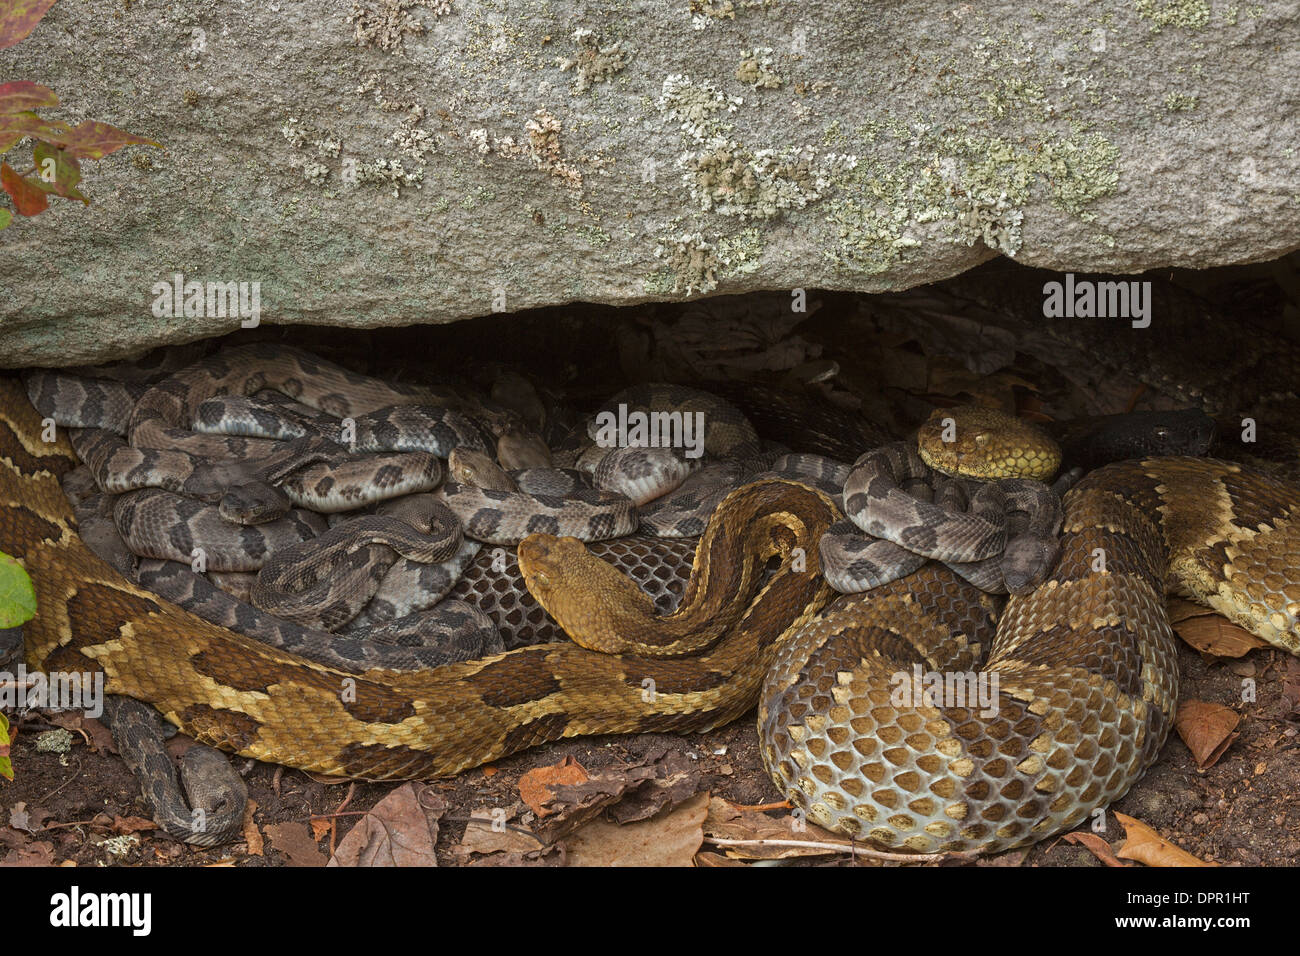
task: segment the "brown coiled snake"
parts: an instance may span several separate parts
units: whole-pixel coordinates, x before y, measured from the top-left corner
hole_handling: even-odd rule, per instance
[[[148,701],[188,734],[223,749],[308,770],[377,780],[447,775],[559,737],[612,732],[706,730],[734,719],[758,702],[763,755],[778,787],[816,822],[885,845],[921,851],[1007,848],[1033,842],[1081,821],[1126,791],[1155,758],[1170,728],[1179,690],[1174,640],[1163,603],[1166,581],[1292,653],[1299,651],[1300,534],[1294,516],[1300,490],[1237,465],[1201,459],[1155,459],[1109,466],[1092,473],[1066,497],[1061,556],[1047,580],[1025,596],[1012,598],[994,630],[984,599],[936,564],[868,596],[846,597],[819,619],[832,594],[819,572],[818,540],[842,514],[831,498],[797,482],[766,480],[742,486],[717,506],[698,548],[691,579],[677,613],[659,618],[648,598],[572,539],[535,534],[520,544],[518,558],[529,588],[576,642],[536,646],[422,672],[345,674],[211,625],[128,582],[84,546],[58,479],[77,464],[67,441],[42,442],[40,420],[16,380],[2,379],[0,391],[0,548],[20,558],[35,582],[40,612],[27,627],[29,663],[50,670],[103,670],[109,692]],[[896,677],[922,670],[998,676],[998,693],[990,708],[918,696],[900,702]],[[592,649],[614,639],[632,644],[621,654]],[[760,572],[773,557],[781,566],[766,579]]]

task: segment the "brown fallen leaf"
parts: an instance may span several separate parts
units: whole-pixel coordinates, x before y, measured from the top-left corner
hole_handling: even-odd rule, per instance
[[[335,820],[333,817],[327,818],[313,817],[309,819],[309,823],[314,839],[319,843],[335,829]]]
[[[49,866],[54,865],[53,846],[47,841],[33,841],[15,849],[0,863],[0,867],[18,867]]]
[[[40,807],[30,807],[23,801],[18,801],[11,807],[9,817],[9,825],[15,829],[31,833],[36,833],[40,831],[45,821],[51,818],[52,814]]]
[[[114,815],[111,828],[114,832],[121,834],[127,834],[154,830],[158,829],[158,825],[153,820],[135,816],[123,817]]]
[[[1233,731],[1241,717],[1230,708],[1221,705],[1193,699],[1179,702],[1175,726],[1178,733],[1193,755],[1199,769],[1204,770],[1214,765],[1239,734]]]
[[[750,865],[739,859],[734,859],[713,851],[702,850],[695,855],[694,862],[695,866],[703,868],[736,867],[744,868]]]
[[[646,754],[644,763],[634,766],[620,765],[603,769],[584,782],[572,784],[555,784],[551,786],[552,797],[544,803],[550,814],[532,829],[547,843],[553,843],[586,822],[607,811],[616,823],[627,823],[650,818],[667,808],[679,805],[693,796],[701,784],[693,763],[681,753],[662,748]]]
[[[81,729],[88,734],[91,740],[92,751],[103,754],[116,754],[116,748],[111,732],[107,726],[99,720],[94,718],[86,718],[82,720]]]
[[[1126,868],[1126,864],[1119,861],[1107,841],[1097,834],[1085,831],[1077,831],[1064,834],[1062,838],[1067,842],[1082,846],[1090,852],[1099,860],[1109,867]]]
[[[1113,816],[1125,827],[1126,841],[1116,854],[1119,858],[1133,860],[1154,867],[1211,867],[1219,864],[1204,861],[1168,842],[1150,827],[1140,821],[1116,811]]]
[[[1209,608],[1186,599],[1175,597],[1169,597],[1166,601],[1166,610],[1171,622],[1177,624],[1189,618],[1214,615],[1216,612]]]
[[[340,842],[328,866],[384,867],[397,866],[437,866],[435,847],[439,830],[439,821],[448,809],[445,799],[433,790],[420,784],[408,783],[393,790],[360,819]]]
[[[301,867],[325,866],[328,861],[304,824],[294,821],[283,823],[267,825],[264,830],[273,847],[283,853],[288,859],[288,866]]]
[[[492,863],[487,865],[499,865],[498,857],[516,856],[520,858],[541,855],[547,848],[547,844],[527,828],[509,822],[517,815],[517,810],[507,810],[503,808],[480,808],[472,812],[461,842],[453,852],[467,866],[470,857],[475,855],[492,856]]]
[[[566,866],[566,850],[562,843],[538,851],[527,853],[515,851],[478,857],[463,865],[467,867],[483,868],[488,867],[506,867],[510,868],[529,867],[545,867],[554,868]]]
[[[1224,658],[1239,658],[1257,648],[1271,646],[1266,642],[1219,615],[1212,612],[1208,614],[1190,615],[1173,624],[1175,631],[1181,639],[1202,653]]]
[[[249,797],[246,803],[242,825],[242,833],[248,848],[249,855],[258,856],[263,856],[264,844],[262,834],[255,821],[254,814],[258,807],[256,801]]]
[[[562,762],[554,765],[536,768],[525,773],[519,780],[518,787],[520,796],[539,818],[555,813],[557,808],[549,808],[543,805],[553,799],[552,785],[569,785],[583,783],[590,779],[589,774],[573,756],[566,756]]]
[[[651,819],[621,825],[603,820],[593,820],[566,838],[569,866],[617,867],[622,866],[693,866],[695,856],[703,842],[703,824],[708,812],[710,795],[707,791],[698,794],[675,808]]]
[[[711,801],[704,827],[706,839],[758,841],[773,840],[783,841],[781,845],[761,844],[738,846],[725,845],[724,852],[728,857],[757,860],[826,855],[829,851],[823,845],[829,843],[841,844],[845,842],[843,837],[809,823],[789,811],[774,817],[758,810],[738,806],[722,798],[716,797]],[[786,844],[805,841],[823,846],[798,847]]]

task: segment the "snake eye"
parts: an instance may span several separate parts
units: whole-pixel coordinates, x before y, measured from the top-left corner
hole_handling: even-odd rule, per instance
[[[543,587],[548,587],[551,583],[549,578],[545,573],[539,572],[535,574],[534,579],[537,584]]]
[[[982,445],[987,443],[989,437],[987,433],[980,432],[976,434],[974,438],[975,444]]]

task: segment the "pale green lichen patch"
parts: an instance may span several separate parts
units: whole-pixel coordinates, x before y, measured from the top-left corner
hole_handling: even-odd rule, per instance
[[[906,127],[894,125],[866,160],[836,181],[837,194],[828,204],[828,222],[836,231],[838,242],[827,254],[844,267],[874,275],[889,271],[907,251],[920,245],[925,223],[943,222],[938,238],[966,245],[979,241],[1007,255],[1014,255],[1022,245],[1023,211],[1036,183],[1045,181],[1057,206],[1086,220],[1086,204],[1114,191],[1118,182],[1118,149],[1100,134],[1075,134],[1066,139],[1020,144],[996,137],[946,135],[925,123]],[[880,129],[863,130],[873,141],[879,137]]]
[[[427,30],[426,24],[412,13],[413,8],[420,7],[429,9],[435,17],[445,15],[451,12],[450,0],[353,0],[351,11],[345,21],[354,25],[354,39],[357,45],[364,47],[377,47],[387,52],[403,56],[406,37],[423,35]]]
[[[1198,29],[1207,25],[1210,19],[1211,9],[1208,0],[1136,0],[1135,9],[1140,18],[1151,21],[1153,30],[1174,26],[1190,29]]]
[[[320,130],[310,124],[301,122],[297,117],[289,117],[279,131],[292,149],[288,156],[287,163],[290,168],[301,170],[304,179],[313,185],[320,185],[329,177],[330,169],[324,161],[339,157],[342,143],[335,133]]]
[[[834,176],[854,166],[857,157],[821,152],[814,146],[753,149],[731,138],[732,123],[723,121],[745,104],[743,98],[726,95],[709,83],[695,81],[675,73],[665,78],[658,107],[666,119],[676,123],[688,149],[676,159],[692,199],[701,211],[748,219],[772,219],[784,212],[805,207],[821,198]]]
[[[655,256],[666,260],[666,270],[661,270],[651,279],[660,279],[652,284],[662,289],[667,280],[661,276],[666,272],[671,281],[666,290],[657,294],[684,294],[689,295],[693,292],[708,293],[717,287],[717,271],[723,264],[717,255],[714,245],[706,241],[700,233],[694,233],[661,240],[655,251]]]
[[[708,82],[693,82],[690,77],[680,74],[669,74],[663,81],[661,95],[657,103],[660,112],[679,124],[679,129],[686,138],[700,143],[730,130],[731,126],[722,122],[720,114],[734,113],[744,101],[739,97],[726,95]]]
[[[707,144],[704,149],[684,154],[677,163],[686,171],[685,178],[693,199],[703,211],[752,219],[770,219],[785,211],[804,207],[820,198],[830,178],[817,168],[815,151],[797,151],[749,150],[735,142],[718,137]]]
[[[784,86],[784,79],[775,71],[775,56],[772,48],[766,47],[742,51],[741,60],[735,72],[735,77],[738,81],[757,88],[776,89]]]
[[[644,287],[645,293],[659,296],[713,292],[718,286],[720,277],[748,275],[758,269],[764,245],[759,229],[751,228],[709,242],[699,232],[661,239],[655,251],[656,257],[667,261],[665,266],[646,277]]]
[[[692,27],[696,30],[703,30],[718,20],[735,20],[737,10],[768,9],[773,5],[774,0],[689,0],[689,9],[692,15]]]
[[[1195,95],[1181,93],[1169,92],[1164,99],[1164,104],[1167,110],[1174,112],[1182,112],[1194,110],[1197,106],[1199,101],[1199,97]]]
[[[758,228],[749,228],[738,233],[720,238],[717,243],[718,250],[717,256],[726,269],[727,274],[736,276],[752,274],[758,270],[761,264],[761,257],[765,244]]]
[[[424,178],[423,167],[407,171],[400,160],[392,160],[382,157],[368,163],[360,163],[350,167],[350,171],[345,173],[345,180],[351,180],[357,184],[378,184],[390,187],[393,198],[399,198],[402,187],[413,187],[418,189]]]
[[[607,81],[610,77],[624,69],[632,57],[634,50],[624,41],[603,42],[589,29],[580,27],[571,36],[578,50],[571,56],[557,58],[557,65],[563,71],[574,69],[576,76],[573,92],[578,93],[587,92],[595,83]]]

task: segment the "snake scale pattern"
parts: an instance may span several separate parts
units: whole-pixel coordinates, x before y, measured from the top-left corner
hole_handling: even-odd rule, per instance
[[[665,616],[637,586],[578,542],[539,528],[518,545],[518,566],[529,591],[575,642],[536,646],[410,674],[376,668],[352,675],[214,626],[127,582],[83,544],[58,479],[78,464],[66,440],[40,441],[40,420],[15,380],[0,381],[0,546],[22,560],[36,583],[41,611],[28,628],[29,659],[49,669],[103,669],[111,692],[148,701],[194,738],[221,748],[310,770],[380,780],[448,774],[557,737],[609,732],[710,729],[758,703],[763,756],[777,785],[818,823],[886,845],[919,850],[1000,849],[1040,840],[1121,795],[1154,759],[1172,724],[1178,678],[1172,631],[1162,606],[1166,581],[1293,653],[1300,652],[1294,608],[1300,544],[1290,518],[1300,496],[1294,487],[1237,465],[1201,459],[1151,459],[1098,469],[1066,497],[1060,557],[1045,582],[1012,599],[995,626],[986,596],[934,563],[865,597],[848,595],[819,617],[834,595],[821,574],[817,544],[844,517],[838,502],[805,484],[761,478],[723,497],[706,525],[679,608]],[[996,675],[1001,687],[994,715],[926,700],[900,705],[890,680],[913,666]],[[137,406],[126,427],[171,443],[188,426],[193,396]],[[185,453],[203,459],[214,447],[186,440]],[[239,388],[249,394],[266,383],[247,380]],[[339,695],[343,680],[354,682],[355,695]],[[781,562],[774,575],[761,573],[773,557]]]

